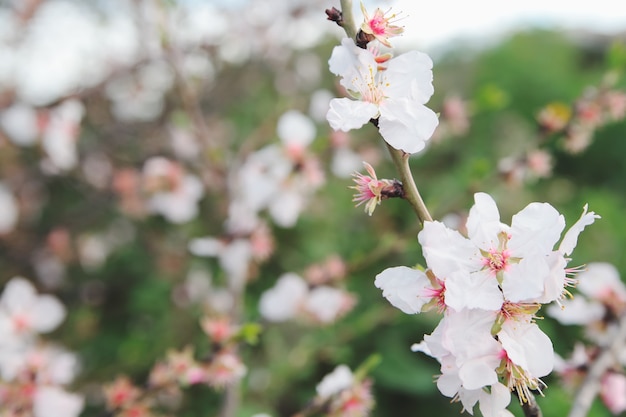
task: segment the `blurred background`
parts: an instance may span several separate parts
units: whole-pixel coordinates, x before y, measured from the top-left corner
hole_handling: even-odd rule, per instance
[[[216,353],[200,323],[203,317],[226,317],[235,324],[260,324],[259,338],[236,349],[247,371],[236,390],[192,383],[163,415],[292,416],[309,405],[317,383],[340,363],[356,369],[373,354],[380,354],[381,363],[370,372],[376,404],[372,416],[452,414],[462,409],[440,394],[432,380],[439,367],[435,360],[409,350],[437,325],[438,315],[407,316],[390,306],[373,284],[374,277],[386,267],[424,263],[416,237],[420,227],[410,207],[401,200],[386,200],[370,217],[352,202],[352,172],[363,171],[362,160],[374,166],[380,178],[394,178],[394,168],[373,125],[348,134],[332,132],[324,119],[329,100],[343,95],[326,62],[344,33],[323,12],[340,3],[327,0],[204,1],[200,0],[2,0],[0,6],[0,282],[6,284],[13,276],[25,276],[42,292],[56,295],[68,310],[61,327],[43,337],[74,352],[80,365],[69,389],[85,397],[84,417],[110,415],[101,387],[123,374],[144,388],[154,368],[172,350],[194,345],[197,357]],[[568,226],[576,222],[585,203],[603,218],[583,233],[569,265],[610,261],[625,275],[626,145],[624,74],[626,67],[626,8],[607,5],[524,2],[517,5],[487,2],[426,4],[408,1],[364,2],[368,9],[393,7],[406,34],[391,41],[401,51],[417,48],[433,56],[435,93],[428,105],[442,116],[440,124],[426,151],[411,158],[415,180],[434,217],[461,228],[475,192],[488,191],[498,203],[504,223],[531,201],[547,201],[565,215]],[[566,415],[572,394],[555,375],[544,379],[548,386],[539,402],[546,416]],[[539,325],[554,340],[556,352],[566,358],[585,333],[580,327],[564,327],[547,316]],[[297,274],[310,292],[305,306],[282,311],[290,296],[276,296],[276,282],[287,273]],[[598,399],[590,416],[612,415]],[[236,410],[224,415],[227,403]],[[521,416],[517,403],[511,410]]]

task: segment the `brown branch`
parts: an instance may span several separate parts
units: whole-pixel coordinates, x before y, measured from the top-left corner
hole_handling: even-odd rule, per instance
[[[535,399],[533,395],[529,392],[527,396],[527,401],[522,404],[522,408],[525,417],[541,417],[543,416],[542,412]]]

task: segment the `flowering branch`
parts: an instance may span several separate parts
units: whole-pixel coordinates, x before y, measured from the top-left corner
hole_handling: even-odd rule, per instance
[[[614,364],[616,359],[620,354],[626,341],[626,314],[623,313],[619,321],[619,326],[616,330],[613,338],[609,344],[603,349],[589,369],[586,377],[574,398],[570,413],[568,417],[585,417],[590,408],[594,399],[600,390],[600,380],[607,370]]]
[[[388,143],[386,138],[387,147],[398,172],[404,189],[404,197],[411,205],[416,213],[421,224],[427,221],[433,220],[418,190],[412,175],[409,164],[409,160],[410,154],[401,149],[396,145],[393,146]],[[356,39],[358,36],[352,13],[352,0],[341,0],[341,12],[336,11],[336,9],[326,11],[330,19],[336,21],[345,31],[349,38],[357,41],[357,45],[362,48],[366,47]],[[378,118],[374,118],[370,121],[380,130]],[[334,16],[337,18],[330,18]]]

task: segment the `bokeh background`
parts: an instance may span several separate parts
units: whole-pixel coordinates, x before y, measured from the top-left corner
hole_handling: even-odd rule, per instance
[[[376,403],[372,416],[456,414],[461,408],[439,394],[432,377],[439,372],[436,361],[408,350],[437,324],[437,315],[408,316],[391,307],[372,284],[376,274],[389,266],[421,264],[423,260],[416,238],[420,226],[409,206],[400,200],[385,201],[370,217],[352,203],[351,174],[364,160],[375,166],[379,177],[394,178],[393,166],[373,125],[343,136],[333,133],[323,118],[328,99],[342,94],[326,63],[343,32],[323,14],[325,9],[340,4],[327,1],[245,1],[229,2],[156,0],[56,1],[0,1],[0,283],[19,275],[29,278],[42,292],[56,294],[68,308],[67,320],[48,337],[79,355],[81,367],[72,389],[86,396],[85,417],[106,415],[100,387],[123,373],[140,385],[168,349],[194,345],[200,352],[210,346],[198,323],[202,316],[229,303],[228,274],[215,256],[198,256],[189,249],[192,239],[209,236],[232,240],[224,225],[233,195],[232,176],[253,152],[282,141],[276,127],[283,113],[295,109],[311,120],[316,132],[307,151],[317,159],[324,181],[308,189],[296,221],[288,225],[264,211],[259,215],[267,222],[275,251],[265,259],[247,263],[245,290],[238,298],[237,320],[262,324],[258,343],[239,348],[248,371],[241,384],[238,416],[290,416],[306,407],[322,377],[343,362],[354,369],[375,353],[382,362],[370,372]],[[626,275],[626,222],[626,125],[619,116],[596,124],[582,145],[562,132],[550,131],[540,116],[549,104],[576,114],[576,103],[591,101],[607,91],[624,91],[626,62],[626,24],[621,28],[617,19],[599,29],[580,20],[563,27],[554,16],[497,31],[474,27],[429,39],[427,27],[412,23],[416,17],[430,21],[428,4],[409,9],[399,49],[424,49],[434,57],[435,94],[429,104],[443,119],[428,150],[411,158],[415,179],[434,217],[461,225],[476,191],[487,191],[497,200],[504,222],[531,201],[550,201],[572,225],[586,203],[603,218],[583,233],[570,266],[600,261],[613,263]],[[353,296],[352,309],[328,322],[294,318],[277,324],[261,315],[258,300],[286,271],[310,276],[312,267],[322,265],[330,259],[340,259],[344,269],[335,285]],[[168,200],[163,208],[150,201],[155,191],[146,184],[145,162],[159,156],[199,180],[199,190],[190,201]],[[175,416],[218,416],[224,391],[196,385],[187,390]],[[547,377],[546,397],[537,399],[546,416],[565,416],[573,395],[555,377]],[[565,327],[548,317],[539,324],[553,339],[556,352],[566,357],[583,334],[581,328]],[[597,400],[590,416],[612,415]],[[489,21],[498,20],[487,7],[479,13]],[[454,28],[453,10],[450,19],[436,23]],[[608,7],[602,13],[618,18]]]

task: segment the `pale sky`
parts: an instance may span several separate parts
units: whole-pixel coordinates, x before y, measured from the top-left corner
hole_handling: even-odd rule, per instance
[[[589,1],[537,0],[510,1],[502,0],[473,0],[469,1],[451,0],[436,0],[432,1],[416,0],[370,0],[365,2],[372,11],[375,3],[385,10],[391,6],[395,12],[401,11],[404,18],[400,23],[405,26],[405,33],[401,39],[397,39],[393,44],[399,47],[411,45],[429,51],[446,40],[474,38],[488,39],[491,35],[503,33],[522,27],[583,28],[610,34],[626,30],[626,3],[622,0],[593,0]],[[354,0],[355,16],[360,16],[359,1]]]

